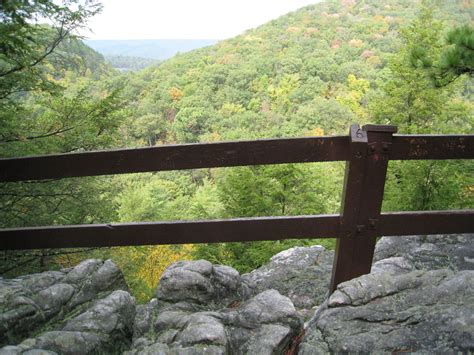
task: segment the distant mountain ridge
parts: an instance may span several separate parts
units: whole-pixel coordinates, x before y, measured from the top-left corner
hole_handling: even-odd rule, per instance
[[[89,46],[103,55],[108,56],[129,56],[163,60],[170,58],[179,52],[186,52],[195,49],[216,44],[220,40],[216,39],[153,39],[151,40],[85,40],[84,42]]]

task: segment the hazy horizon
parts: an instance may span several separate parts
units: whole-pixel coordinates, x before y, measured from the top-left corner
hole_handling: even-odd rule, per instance
[[[103,55],[108,56],[126,56],[137,57],[161,60],[165,60],[171,58],[179,52],[183,53],[189,51],[207,46],[216,44],[219,40],[217,39],[173,39],[137,39],[95,40],[83,40],[86,44]]]

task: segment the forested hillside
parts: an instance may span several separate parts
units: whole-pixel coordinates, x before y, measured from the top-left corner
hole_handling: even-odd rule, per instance
[[[0,152],[5,156],[97,149],[113,146],[150,146],[162,144],[296,136],[346,134],[351,122],[395,124],[401,133],[472,133],[474,112],[472,78],[447,66],[446,82],[433,79],[447,49],[446,32],[472,22],[472,5],[467,1],[447,1],[436,3],[396,0],[373,1],[333,0],[306,7],[213,46],[178,55],[160,64],[135,73],[118,73],[107,67],[101,58],[75,41],[70,41],[70,53],[90,53],[91,63],[75,68],[51,61],[41,69],[51,83],[62,88],[57,94],[52,91],[29,92],[26,96],[14,96],[14,109],[3,119]],[[58,181],[39,184],[4,184],[0,210],[3,227],[32,225],[218,218],[226,217],[338,213],[344,165],[323,163],[199,170]],[[87,256],[112,257],[128,275],[129,282],[139,298],[146,299],[160,276],[158,272],[177,259],[205,258],[215,263],[230,264],[243,273],[261,265],[272,255],[293,245],[321,243],[312,239],[274,242],[240,243],[191,246],[119,248],[49,256],[46,252],[25,264],[27,268],[70,264]],[[402,164],[391,162],[384,204],[384,210],[411,210],[473,207],[473,163],[407,162]],[[466,38],[472,46],[472,27]],[[27,119],[17,120],[20,111]],[[19,272],[15,263],[10,272]],[[452,58],[447,63],[456,66]]]
[[[105,57],[106,61],[110,63],[113,67],[121,71],[136,71],[141,70],[149,66],[154,65],[158,65],[159,61],[154,59],[138,57],[131,56],[117,55],[106,55]]]

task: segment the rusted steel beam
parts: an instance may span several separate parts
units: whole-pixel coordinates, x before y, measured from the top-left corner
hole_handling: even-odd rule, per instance
[[[360,129],[358,125],[353,125],[350,130],[351,144],[351,158],[346,164],[346,169],[341,209],[340,238],[337,240],[330,287],[330,294],[334,291],[339,283],[343,282],[370,272],[376,240],[378,233],[381,209],[388,163],[392,140],[392,135],[397,131],[395,126],[384,126],[368,125]]]
[[[172,145],[146,148],[128,149],[74,153],[17,158],[0,159],[0,181],[5,182],[103,175],[202,168],[271,164],[334,161],[342,161],[347,159],[349,151],[348,136],[336,136],[334,137],[315,137],[228,142],[197,144]]]
[[[311,237],[326,238],[333,238],[337,236],[339,224],[339,215],[319,215],[317,216],[272,217],[201,221],[181,221],[117,224],[103,224],[41,227],[6,229],[0,230],[0,250],[89,247],[126,246],[164,244],[173,244],[256,241],[263,240],[276,240],[288,238],[307,238]]]
[[[275,240],[290,238],[304,238],[308,237],[327,238],[338,237],[340,232],[340,215],[318,215],[316,216],[270,217],[202,221],[183,221],[107,224],[56,226],[7,229],[0,230],[0,250],[11,250],[53,248],[97,247],[115,246],[196,243],[231,242],[236,241]],[[426,211],[382,213],[380,217],[379,228],[380,235],[395,236],[434,234],[474,233],[474,210],[454,210],[452,211]],[[354,239],[353,236],[346,236],[342,238]]]
[[[464,210],[430,211],[400,212],[383,213],[380,218],[380,226],[379,231],[381,235],[388,236],[420,235],[435,234],[474,233],[474,209],[468,209]]]
[[[474,159],[474,135],[394,135],[390,155],[390,160],[427,160],[462,159]]]

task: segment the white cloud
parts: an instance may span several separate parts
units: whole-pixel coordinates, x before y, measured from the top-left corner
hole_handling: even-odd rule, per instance
[[[82,32],[85,36],[91,39],[158,39],[162,38],[203,39],[222,39],[232,37],[248,29],[256,27],[270,20],[307,5],[318,2],[318,0],[181,0],[102,0],[104,7],[103,12],[92,19],[89,23],[89,27],[93,32]]]

